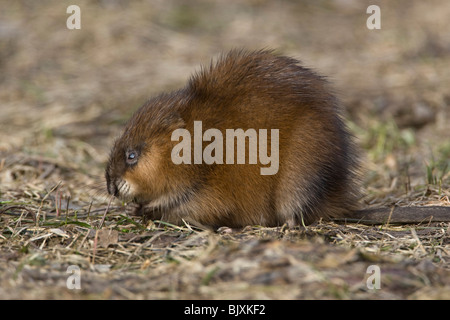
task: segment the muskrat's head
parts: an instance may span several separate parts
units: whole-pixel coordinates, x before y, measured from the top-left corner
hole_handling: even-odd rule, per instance
[[[148,203],[162,197],[167,197],[176,192],[172,186],[182,186],[184,182],[178,181],[174,183],[173,179],[178,179],[182,175],[177,174],[178,167],[171,160],[171,151],[175,142],[170,141],[172,133],[175,129],[184,127],[184,123],[176,111],[175,104],[177,103],[176,94],[172,95],[163,95],[149,101],[136,112],[128,122],[123,133],[115,142],[111,151],[105,174],[108,193],[125,201],[133,201],[139,203]]]

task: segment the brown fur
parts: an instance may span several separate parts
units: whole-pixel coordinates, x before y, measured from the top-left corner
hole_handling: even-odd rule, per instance
[[[221,57],[214,63],[194,75],[183,89],[151,99],[138,110],[128,122],[122,135],[114,144],[106,171],[106,178],[109,193],[135,203],[136,213],[155,219],[161,219],[178,224],[183,220],[213,227],[225,226],[238,227],[253,224],[275,226],[285,224],[309,224],[320,218],[331,218],[340,217],[357,208],[359,186],[356,172],[358,168],[358,154],[342,118],[339,103],[328,87],[326,80],[309,69],[302,67],[297,60],[282,56],[278,56],[269,51],[248,52],[235,50]],[[193,134],[193,121],[203,121],[203,133],[209,128],[219,129],[225,137],[225,129],[268,129],[279,129],[279,169],[276,175],[260,175],[261,164],[174,164],[171,160],[171,150],[179,141],[171,141],[171,133],[178,128],[186,128]],[[137,162],[127,164],[127,155],[134,151],[137,156]],[[203,142],[203,148],[210,142]]]

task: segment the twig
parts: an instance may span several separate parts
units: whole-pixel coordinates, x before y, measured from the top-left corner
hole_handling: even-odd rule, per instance
[[[0,214],[9,214],[5,211],[7,211],[11,209],[21,209],[27,211],[27,213],[31,215],[32,218],[34,223],[36,223],[37,218],[34,214],[33,211],[25,207],[26,206],[12,205],[14,206],[9,206],[0,211]],[[21,217],[23,214],[22,212]]]
[[[93,252],[92,263],[94,266],[95,262],[96,252],[98,237],[98,231],[100,230],[96,230],[95,237],[94,236]]]
[[[426,255],[426,251],[422,244],[422,243],[419,238],[414,228],[412,228],[411,231],[411,233],[413,237],[417,242],[418,243],[418,247],[421,249],[422,253],[425,253]]]
[[[112,203],[113,198],[111,197],[109,202],[108,203],[107,207],[105,211],[101,221],[100,224],[99,228],[100,230],[103,226],[106,216],[106,214],[107,214],[110,207],[111,201]]]
[[[67,223],[69,212],[69,207],[71,196],[69,195],[67,200],[66,209],[66,215],[65,219],[66,223]]]
[[[35,222],[37,227],[41,210],[44,204],[44,202],[53,191],[61,185],[62,181],[59,181],[44,197],[41,202],[40,207],[39,205],[38,211],[36,215],[36,220]],[[44,211],[44,222],[45,220],[45,213]]]

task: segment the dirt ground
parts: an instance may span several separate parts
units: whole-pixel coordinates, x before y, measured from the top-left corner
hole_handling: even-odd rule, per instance
[[[0,1],[0,299],[450,299],[450,229],[448,223],[423,223],[416,225],[385,225],[371,226],[325,222],[296,229],[249,226],[241,230],[221,229],[217,233],[188,226],[174,226],[157,221],[144,224],[127,216],[122,203],[105,198],[104,169],[112,142],[132,113],[152,95],[181,87],[198,67],[231,48],[274,48],[277,52],[295,57],[329,78],[345,108],[348,123],[365,154],[364,197],[361,201],[364,207],[427,205],[450,206],[450,33],[448,29],[450,2],[445,0],[419,1],[376,1],[381,10],[381,30],[368,30],[366,8],[374,1],[341,0],[299,1],[248,0],[244,1],[79,1]],[[75,3],[81,8],[81,30],[68,30],[66,7]],[[379,289],[370,287],[376,283],[371,265],[380,271]]]

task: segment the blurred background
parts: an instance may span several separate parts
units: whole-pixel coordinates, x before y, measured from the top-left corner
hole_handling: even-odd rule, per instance
[[[72,199],[85,197],[86,190],[79,187],[102,181],[104,167],[112,142],[130,115],[152,95],[182,87],[191,74],[222,52],[235,48],[259,49],[272,47],[278,53],[292,56],[329,78],[344,107],[351,128],[365,152],[365,186],[374,196],[366,200],[369,204],[389,194],[408,194],[415,186],[433,183],[438,184],[449,180],[448,168],[450,155],[450,2],[446,0],[419,1],[404,0],[388,1],[335,0],[279,1],[259,0],[205,1],[164,0],[134,1],[114,0],[83,1],[0,1],[0,197],[13,198],[15,192],[23,194],[30,188],[47,190],[58,181],[63,180],[66,191],[72,193]],[[66,28],[67,6],[77,4],[81,10],[81,30],[70,30]],[[369,30],[366,26],[368,5],[377,4],[381,10],[381,30]]]

